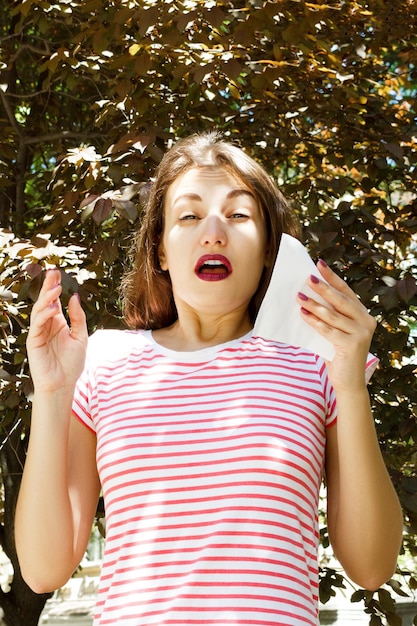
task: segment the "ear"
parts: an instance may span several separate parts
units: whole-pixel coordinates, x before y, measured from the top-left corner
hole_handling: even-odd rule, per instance
[[[168,266],[165,253],[164,247],[162,243],[162,241],[158,246],[158,257],[161,269],[164,271],[168,271]]]

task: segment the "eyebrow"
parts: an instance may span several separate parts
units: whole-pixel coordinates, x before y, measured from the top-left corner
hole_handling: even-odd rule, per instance
[[[248,189],[242,188],[235,188],[228,192],[225,199],[230,199],[241,196],[241,195],[245,195],[250,197],[256,201],[254,194]],[[186,199],[191,200],[202,201],[202,197],[198,194],[193,192],[185,192],[176,197],[173,204],[174,205],[180,200]]]
[[[241,195],[245,195],[249,196],[255,200],[257,200],[256,199],[254,195],[249,189],[241,188],[237,188],[232,190],[228,193],[226,197],[229,199],[230,198],[237,197]]]

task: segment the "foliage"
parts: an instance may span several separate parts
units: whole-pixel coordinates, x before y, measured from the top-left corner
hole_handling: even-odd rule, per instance
[[[41,284],[41,269],[57,263],[65,273],[65,294],[78,289],[91,327],[121,325],[117,289],[127,254],[130,235],[136,225],[147,183],[166,146],[179,137],[207,128],[218,128],[229,138],[241,144],[275,176],[300,216],[312,255],[320,255],[342,273],[380,322],[373,348],[382,361],[370,387],[381,445],[406,513],[405,549],[415,556],[417,524],[417,449],[415,336],[410,332],[416,319],[416,116],[415,103],[417,79],[416,13],[414,0],[329,1],[319,4],[297,0],[164,0],[5,0],[0,9],[1,54],[0,59],[0,217],[2,228],[0,321],[2,334],[1,441],[15,425],[20,437],[7,439],[0,453],[4,481],[11,480],[10,449],[24,443],[29,421],[31,385],[25,355],[25,341],[31,305]],[[12,521],[18,476],[7,492],[5,514]],[[0,538],[17,569],[11,532],[6,542],[4,528]],[[323,589],[338,586],[340,580],[331,573],[323,575]],[[378,606],[382,616],[393,610],[381,595]],[[21,610],[15,588],[15,610]],[[23,464],[24,444],[18,455]]]

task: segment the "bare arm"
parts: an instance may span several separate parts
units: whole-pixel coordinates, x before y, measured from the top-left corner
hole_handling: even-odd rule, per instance
[[[311,300],[300,302],[306,311],[302,313],[306,321],[333,343],[337,354],[328,366],[329,376],[336,393],[338,412],[337,425],[329,429],[326,452],[326,469],[329,536],[335,553],[347,573],[354,582],[367,589],[376,589],[394,574],[402,537],[403,519],[399,502],[381,455],[372,416],[368,392],[365,383],[365,363],[375,326],[375,322],[349,287],[324,264],[319,263],[320,272],[329,284],[309,282],[311,287],[333,305],[335,310],[331,311]]]
[[[27,345],[30,365],[35,390],[33,404],[30,440],[16,511],[16,545],[22,574],[28,584],[38,593],[56,589],[67,581],[80,561],[87,545],[99,493],[99,483],[95,462],[95,435],[70,415],[75,385],[84,365],[87,340],[87,332],[84,314],[76,297],[71,298],[69,305],[71,331],[62,313],[59,297],[61,290],[59,271],[48,271],[38,300],[33,309]]]

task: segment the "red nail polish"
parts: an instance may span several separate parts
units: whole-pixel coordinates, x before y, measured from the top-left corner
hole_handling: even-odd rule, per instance
[[[307,310],[303,307],[301,307],[301,311],[306,315],[310,315],[310,311]]]
[[[301,300],[306,301],[308,300],[308,296],[307,296],[303,293],[302,292],[298,292],[298,296]]]
[[[327,267],[328,267],[327,263],[322,259],[320,258],[318,261],[318,262],[321,266],[326,268]]]
[[[321,281],[316,277],[318,276],[312,275],[310,277],[312,283],[317,284]]]

